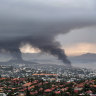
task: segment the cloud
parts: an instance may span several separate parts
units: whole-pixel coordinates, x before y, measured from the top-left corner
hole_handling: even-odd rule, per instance
[[[60,42],[62,46],[71,45],[71,44],[75,44],[83,42],[90,43],[96,43],[96,37],[95,39],[96,33],[96,26],[89,26],[87,27],[83,27],[78,29],[74,29],[69,32],[71,33],[69,33],[65,35],[66,34],[62,35],[58,35],[56,38],[56,40]],[[67,42],[67,43],[66,44],[66,42]]]
[[[23,53],[40,53],[41,51],[37,48],[32,47],[30,44],[23,44],[25,45],[21,44],[23,46],[20,47],[20,51]]]
[[[66,54],[70,56],[74,56],[83,54],[88,53],[96,53],[96,44],[94,43],[77,43],[79,44],[74,44],[64,47],[66,51]]]

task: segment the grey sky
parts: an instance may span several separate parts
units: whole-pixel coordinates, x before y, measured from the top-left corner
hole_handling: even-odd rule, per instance
[[[61,35],[57,36],[56,40],[57,39],[60,43],[61,41],[61,44],[66,46],[67,45],[73,44],[76,43],[96,43],[96,26],[92,26],[94,27],[89,27],[78,29],[73,30],[67,34],[65,35]],[[70,38],[71,38],[71,39],[70,40]],[[67,43],[66,44],[66,42],[67,42]]]
[[[39,21],[44,22],[61,22],[67,22],[65,23],[71,22],[75,20],[79,20],[77,22],[80,20],[84,20],[86,21],[88,20],[93,23],[92,21],[96,20],[96,14],[95,10],[96,10],[95,4],[96,6],[96,1],[94,0],[26,0],[0,0],[0,18],[1,24],[0,22],[1,27],[6,27],[4,26],[10,27],[10,26],[14,28],[14,24],[15,25],[19,23],[26,22],[29,24],[31,22],[32,24],[33,20],[35,23],[36,21],[39,22]]]

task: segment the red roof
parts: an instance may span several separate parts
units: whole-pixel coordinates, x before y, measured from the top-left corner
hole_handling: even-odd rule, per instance
[[[78,93],[78,90],[74,90],[75,93]]]
[[[92,85],[92,86],[96,88],[96,85]]]
[[[0,78],[0,80],[5,80],[7,78]]]
[[[31,96],[32,95],[39,93],[36,91],[34,92],[30,92]]]
[[[31,85],[33,83],[30,82],[25,84],[22,86],[26,87]]]
[[[62,88],[61,91],[63,91],[63,92],[68,90],[67,86],[66,88]]]
[[[19,78],[13,78],[14,82],[16,80],[19,80]]]
[[[55,91],[55,94],[60,94],[62,92],[58,91]]]
[[[39,86],[40,86],[43,84],[41,83],[36,84]]]
[[[48,84],[48,82],[44,82],[44,84]]]
[[[35,87],[36,86],[32,86],[28,87],[28,89],[29,90]]]
[[[51,92],[53,90],[49,89],[47,89],[43,92]]]
[[[94,93],[90,90],[85,93],[91,94]]]
[[[44,88],[40,88],[39,91],[42,91],[43,89]]]
[[[18,91],[23,92],[26,90],[22,89]]]

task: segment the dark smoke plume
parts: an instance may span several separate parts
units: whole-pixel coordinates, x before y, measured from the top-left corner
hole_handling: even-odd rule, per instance
[[[70,65],[71,63],[67,58],[67,56],[65,54],[63,49],[61,49],[60,44],[58,42],[54,41],[53,42],[54,38],[52,36],[53,39],[52,39],[48,37],[46,39],[42,37],[43,38],[35,38],[35,41],[34,39],[29,41],[32,41],[29,43],[35,47],[39,48],[41,51],[46,52],[55,56],[59,58],[58,59],[63,61],[63,63],[68,64]],[[39,40],[36,40],[37,39]]]
[[[19,49],[21,45],[21,43],[30,43],[33,47],[38,48],[42,51],[45,52],[46,52],[55,56],[59,59],[63,61],[65,63],[70,65],[70,62],[65,54],[64,50],[62,50],[60,45],[58,41],[57,43],[55,39],[59,34],[64,34],[70,32],[71,30],[78,29],[84,27],[93,26],[91,25],[96,25],[96,11],[92,10],[94,9],[88,8],[91,6],[82,7],[82,3],[78,8],[78,5],[76,9],[76,5],[74,8],[74,2],[72,3],[73,5],[71,6],[69,2],[67,6],[58,7],[54,6],[54,3],[51,4],[52,0],[48,0],[50,3],[46,6],[47,3],[42,3],[46,0],[40,0],[42,1],[41,3],[36,0],[30,0],[26,1],[26,0],[23,2],[23,0],[1,0],[0,3],[0,48],[1,50],[4,49],[10,52],[12,55],[16,60],[22,60],[21,53]],[[60,0],[56,0],[64,3],[65,0],[64,1]],[[78,2],[77,0],[73,0],[77,2],[76,3],[75,5],[79,3]],[[84,10],[84,11],[82,10],[83,8]]]
[[[63,23],[59,23],[57,22],[56,24],[51,22],[50,23],[48,22],[50,24],[46,24],[47,22],[34,24],[32,23],[29,24],[29,23],[24,22],[24,24],[20,23],[22,24],[15,24],[15,27],[12,31],[10,27],[9,26],[9,30],[6,31],[4,30],[7,34],[7,32],[11,34],[12,33],[16,34],[14,35],[13,35],[14,38],[11,37],[11,40],[9,35],[9,37],[7,37],[7,40],[3,40],[3,42],[1,39],[0,45],[0,49],[2,49],[2,48],[9,51],[12,55],[14,60],[20,60],[18,61],[22,60],[21,53],[19,49],[20,48],[20,44],[23,42],[24,43],[30,43],[33,47],[38,48],[42,51],[45,52],[46,52],[55,56],[59,58],[58,59],[63,61],[66,64],[70,65],[72,63],[67,59],[67,55],[66,57],[64,50],[61,49],[60,43],[55,41],[55,37],[59,34],[63,34],[66,33],[75,28],[79,28],[87,25],[88,27],[88,23],[90,26],[90,23],[86,22],[83,22],[83,21],[79,23],[78,22],[74,22],[74,24],[70,24],[73,22],[71,22],[67,24]],[[14,36],[17,35],[19,36]],[[22,26],[23,24],[23,28]]]

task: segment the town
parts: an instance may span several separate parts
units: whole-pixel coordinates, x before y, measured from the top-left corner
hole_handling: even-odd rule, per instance
[[[70,81],[79,80],[91,78],[96,77],[96,70],[94,70],[83,68],[72,67],[68,68],[70,67],[66,67],[63,65],[59,65],[45,64],[41,64],[35,65],[37,64],[32,65],[30,64],[28,65],[21,64],[17,65],[1,65],[0,68],[0,77],[7,77],[7,78],[11,77],[16,78],[20,78],[31,77],[36,79],[36,77],[37,77],[44,80],[45,81],[47,80],[52,81],[53,79],[53,78],[57,81]],[[55,77],[45,76],[47,75],[43,76],[45,75],[40,76],[42,75],[35,76],[32,74],[56,74],[56,76]]]
[[[37,65],[31,65],[27,66],[23,64],[17,66],[7,65],[1,65],[0,68],[0,94],[4,94],[0,96],[96,96],[96,70],[87,69],[83,68],[77,68],[73,67],[71,68],[65,67],[62,65],[43,65],[45,64]]]
[[[96,79],[88,80],[83,80],[71,82],[63,82],[65,81],[60,82],[54,81],[55,82],[51,81],[53,82],[48,81],[44,81],[41,79],[42,80],[38,79],[35,79],[35,80],[32,78],[0,78],[0,93],[3,94],[7,94],[5,95],[0,95],[1,96],[96,96]]]

